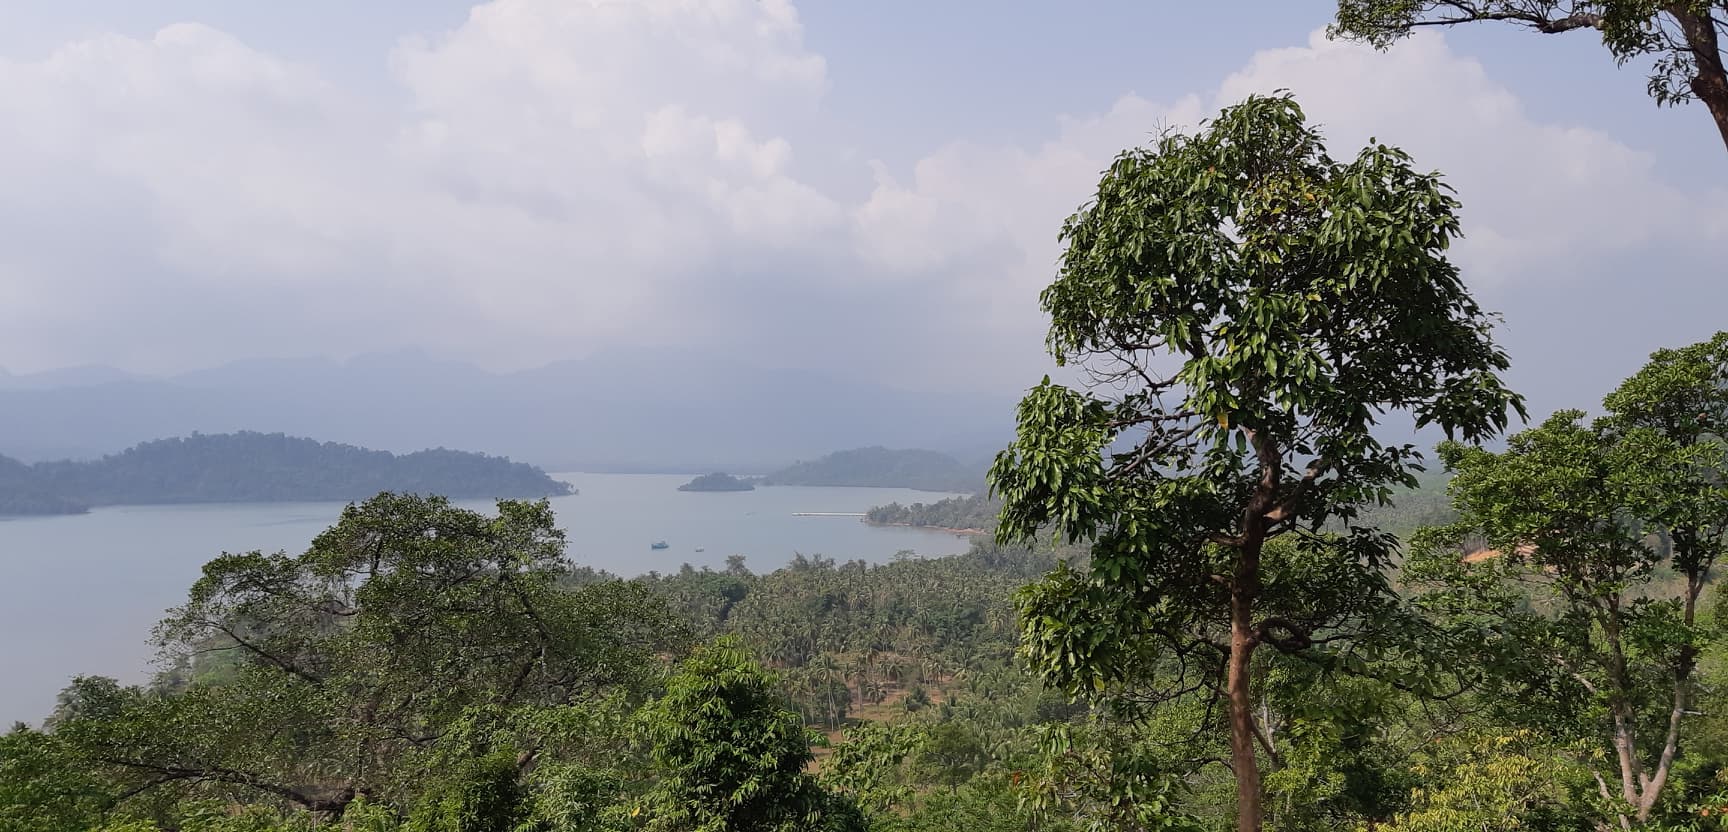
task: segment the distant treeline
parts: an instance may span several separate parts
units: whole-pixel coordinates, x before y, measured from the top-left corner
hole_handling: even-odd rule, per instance
[[[54,493],[46,488],[39,480],[32,467],[10,458],[0,456],[0,515],[47,515],[80,513],[87,510],[87,504]]]
[[[802,461],[762,478],[763,485],[879,487],[892,487],[934,491],[971,492],[980,490],[984,474],[941,452],[919,449],[891,449],[877,446],[835,452],[813,461]]]
[[[894,525],[989,532],[995,530],[1002,503],[980,492],[969,496],[947,498],[930,503],[917,502],[907,505],[895,502],[871,508],[866,515],[866,522],[876,525]],[[1354,523],[1379,528],[1405,540],[1422,526],[1443,525],[1454,521],[1458,518],[1445,489],[1450,477],[1442,473],[1432,473],[1422,477],[1417,489],[1395,492],[1387,506],[1364,506]]]
[[[1407,541],[1419,529],[1426,526],[1440,526],[1455,522],[1459,518],[1447,490],[1451,475],[1441,472],[1430,472],[1420,476],[1418,488],[1394,492],[1390,497],[1391,502],[1384,506],[1366,506],[1353,522],[1357,525],[1377,528]]]
[[[441,494],[457,498],[518,498],[572,494],[570,485],[554,480],[538,467],[482,454],[443,449],[427,450],[402,455],[278,434],[242,432],[151,441],[97,460],[45,462],[27,465],[0,456],[0,515],[75,513],[98,505],[224,502],[327,501],[362,499],[382,491]]]
[[[877,525],[899,525],[959,530],[991,531],[995,528],[1002,503],[981,494],[971,496],[948,498],[928,504],[920,502],[904,505],[896,502],[870,509],[866,516],[866,522]]]

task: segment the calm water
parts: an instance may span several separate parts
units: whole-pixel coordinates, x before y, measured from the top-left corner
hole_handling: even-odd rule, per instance
[[[95,674],[142,682],[151,670],[150,629],[167,608],[181,603],[205,561],[224,551],[301,551],[312,537],[338,519],[341,503],[109,507],[86,515],[0,520],[0,727],[17,720],[36,722],[51,710],[55,695],[74,674]],[[946,495],[895,489],[774,487],[735,493],[688,493],[675,490],[689,476],[590,474],[557,474],[579,488],[581,494],[552,500],[573,561],[625,575],[675,570],[683,563],[721,567],[729,554],[744,554],[751,569],[765,572],[788,562],[795,553],[884,561],[902,549],[932,556],[964,552],[968,541],[951,534],[914,529],[870,527],[851,517],[795,517],[794,512],[859,512],[886,502],[932,501]],[[651,552],[649,542],[664,539],[671,548]],[[490,509],[485,501],[464,504]]]

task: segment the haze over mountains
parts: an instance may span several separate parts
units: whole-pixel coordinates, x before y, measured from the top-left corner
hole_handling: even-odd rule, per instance
[[[0,374],[0,453],[26,461],[95,457],[161,437],[240,431],[281,432],[396,452],[445,447],[503,455],[549,468],[765,471],[842,448],[869,445],[935,448],[969,461],[984,458],[1008,437],[1017,389],[993,395],[907,391],[841,380],[842,373],[766,369],[682,354],[615,353],[505,374],[407,351],[364,355],[344,361],[319,358],[247,360],[162,378],[136,376],[110,367],[80,367],[28,375]]]
[[[984,481],[984,465],[967,465],[949,455],[925,449],[890,449],[876,446],[834,452],[816,460],[801,461],[765,476],[762,481],[764,485],[871,487],[909,488],[918,490],[970,492],[979,490]]]

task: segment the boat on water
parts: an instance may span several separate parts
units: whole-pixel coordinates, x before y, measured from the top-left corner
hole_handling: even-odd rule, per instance
[[[653,550],[663,550],[669,548],[669,544],[663,540],[659,540],[650,544],[650,548]]]
[[[698,546],[693,550],[698,553],[705,552],[705,546]]]

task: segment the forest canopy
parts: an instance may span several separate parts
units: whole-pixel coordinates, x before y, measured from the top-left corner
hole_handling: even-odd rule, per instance
[[[899,525],[965,531],[983,532],[995,529],[1001,507],[1001,502],[983,494],[975,494],[970,496],[945,498],[931,503],[916,502],[906,505],[896,502],[871,508],[866,515],[866,522],[879,525]]]

